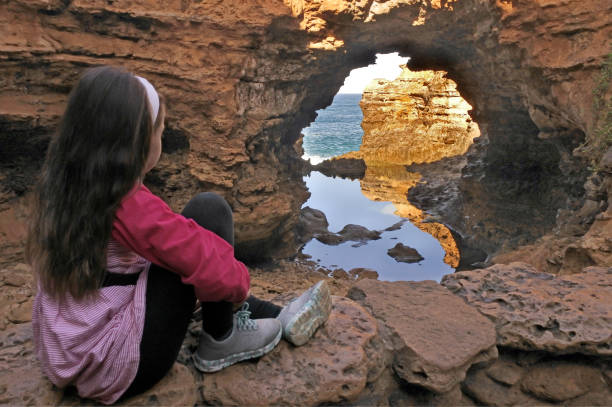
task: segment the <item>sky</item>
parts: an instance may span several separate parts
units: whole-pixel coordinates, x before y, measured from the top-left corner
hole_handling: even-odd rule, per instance
[[[401,72],[399,65],[404,64],[408,61],[408,57],[400,57],[397,52],[388,54],[376,54],[376,63],[365,67],[352,70],[349,76],[345,79],[344,84],[340,89],[338,93],[363,93],[364,89],[372,79],[381,78],[392,80],[398,77]]]

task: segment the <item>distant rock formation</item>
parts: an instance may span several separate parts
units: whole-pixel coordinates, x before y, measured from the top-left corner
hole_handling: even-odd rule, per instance
[[[404,64],[400,76],[394,80],[375,79],[365,88],[360,104],[363,114],[362,126],[364,133],[359,151],[346,154],[340,157],[361,158],[369,165],[411,164],[436,161],[442,158],[464,154],[472,143],[472,140],[480,135],[478,125],[473,122],[468,112],[472,108],[461,96],[454,81],[446,77],[446,72],[438,71],[423,71],[413,72]]]

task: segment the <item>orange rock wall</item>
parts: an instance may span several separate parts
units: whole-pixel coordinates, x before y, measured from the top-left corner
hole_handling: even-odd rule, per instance
[[[363,112],[362,128],[364,132],[360,149],[354,156],[361,158],[369,165],[425,163],[466,153],[474,138],[479,136],[478,124],[473,123],[468,113],[471,107],[456,90],[456,83],[446,78],[446,73],[439,71],[425,71],[413,72],[404,67],[399,77],[392,81],[381,79],[373,80],[364,91],[360,105]]]
[[[612,4],[605,0],[570,2],[563,0],[475,0],[437,1],[407,0],[371,1],[239,0],[201,2],[148,0],[2,0],[0,10],[0,210],[7,211],[31,188],[49,137],[62,110],[67,93],[84,67],[102,64],[122,65],[150,79],[167,98],[169,111],[164,155],[159,166],[146,181],[177,210],[197,191],[212,190],[225,195],[235,211],[238,250],[251,256],[291,254],[292,229],[306,194],[298,169],[300,164],[293,146],[303,128],[315,118],[316,110],[328,106],[350,70],[372,63],[376,52],[399,51],[402,56],[411,56],[410,68],[445,70],[473,109],[472,117],[489,143],[480,156],[491,169],[541,159],[533,151],[551,151],[552,161],[562,156],[571,161],[571,148],[592,134],[595,121],[591,90],[609,47],[612,30]],[[550,147],[536,136],[549,138]]]

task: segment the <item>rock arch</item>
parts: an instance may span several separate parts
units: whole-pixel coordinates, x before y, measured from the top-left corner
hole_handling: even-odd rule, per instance
[[[350,70],[372,63],[376,52],[398,51],[411,58],[411,69],[443,69],[458,83],[460,92],[474,108],[473,116],[488,140],[471,158],[473,172],[500,171],[502,176],[513,178],[528,176],[552,178],[550,188],[565,191],[564,182],[580,192],[584,175],[571,159],[571,149],[593,132],[596,119],[590,92],[607,51],[612,26],[606,1],[590,0],[575,4],[552,0],[356,0],[292,0],[263,2],[234,0],[220,2],[120,0],[20,0],[0,3],[1,42],[0,127],[3,145],[12,146],[16,153],[4,158],[0,171],[3,208],[24,192],[11,187],[10,180],[16,172],[37,166],[24,158],[32,148],[23,148],[51,131],[75,76],[84,66],[109,63],[123,65],[148,77],[167,96],[169,107],[168,127],[173,135],[173,146],[152,175],[157,191],[178,208],[198,189],[216,190],[226,196],[235,210],[239,251],[249,257],[292,254],[292,232],[300,205],[306,195],[299,173],[300,162],[294,145],[301,129],[314,119],[316,110],[328,106]],[[562,181],[560,166],[567,170]]]

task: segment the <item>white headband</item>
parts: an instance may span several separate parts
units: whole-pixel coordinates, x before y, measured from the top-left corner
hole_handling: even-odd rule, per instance
[[[154,125],[159,111],[159,98],[158,94],[152,84],[148,80],[144,78],[139,76],[135,76],[141,83],[144,87],[146,91],[147,97],[151,107],[152,111],[152,121]]]

